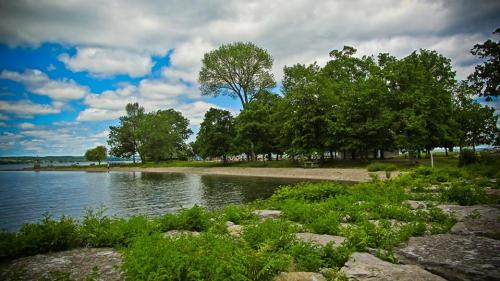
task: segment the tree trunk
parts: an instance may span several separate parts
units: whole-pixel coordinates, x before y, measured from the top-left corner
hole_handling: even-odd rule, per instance
[[[378,149],[375,149],[373,153],[373,159],[377,159],[378,157]]]
[[[384,154],[384,149],[380,149],[380,159],[385,159]]]
[[[268,154],[268,160],[271,161],[272,161],[272,154],[270,151]]]
[[[134,152],[133,157],[133,163],[135,164],[136,163],[135,154]]]
[[[100,167],[101,163],[101,160],[98,160],[98,164]]]
[[[448,148],[445,147],[445,156],[448,157]]]
[[[343,153],[343,160],[346,160],[346,151],[344,148]]]
[[[333,152],[334,151],[330,150],[329,149],[330,159],[333,159],[334,158],[333,153]]]
[[[415,165],[416,163],[416,158],[415,151],[413,150],[409,150],[408,152],[409,160],[411,165]]]
[[[250,141],[251,155],[251,159],[252,161],[256,161],[256,157],[254,149],[255,149],[254,146],[254,145],[253,141]]]

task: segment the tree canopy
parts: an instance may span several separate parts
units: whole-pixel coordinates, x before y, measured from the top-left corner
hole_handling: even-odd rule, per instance
[[[103,161],[107,159],[107,151],[106,147],[102,146],[97,146],[96,148],[90,149],[86,151],[84,156],[86,160],[91,161],[98,161],[99,165],[101,164],[101,161]]]
[[[243,108],[251,101],[256,94],[263,90],[269,89],[275,86],[275,82],[271,71],[273,60],[267,51],[259,47],[252,43],[234,42],[236,43],[222,45],[217,49],[205,54],[202,60],[202,66],[198,79],[202,95],[217,96],[222,95],[226,95],[240,100]]]
[[[214,108],[210,108],[205,114],[204,119],[200,126],[199,132],[197,136],[195,147],[199,154],[203,157],[221,157],[225,162],[227,159],[227,155],[234,151],[234,140],[235,136],[234,119],[229,111]]]
[[[481,44],[477,44],[472,48],[471,53],[484,61],[483,63],[476,66],[474,73],[469,76],[469,80],[473,82],[481,88],[484,89],[480,94],[490,99],[493,97],[497,97],[500,92],[500,41],[494,41],[490,39]],[[500,36],[500,28],[497,28],[492,34]]]

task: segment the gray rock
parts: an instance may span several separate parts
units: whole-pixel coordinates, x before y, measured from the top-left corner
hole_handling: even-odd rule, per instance
[[[354,280],[385,281],[414,281],[418,280],[439,281],[444,281],[446,280],[425,270],[415,265],[407,265],[393,264],[382,260],[368,253],[353,253],[349,260],[340,271],[348,277]]]
[[[449,234],[440,234],[431,236],[411,238],[405,246],[396,249],[395,254],[399,261],[406,264],[410,264],[419,265],[432,272],[450,280],[500,280],[500,241],[484,237],[472,235],[468,236]]]
[[[255,210],[253,213],[257,215],[261,220],[270,219],[276,219],[280,217],[282,212],[278,210]]]
[[[200,235],[200,233],[195,231],[179,230],[171,230],[162,234],[164,238],[171,237],[177,237],[183,235],[191,235],[196,236]]]
[[[455,234],[468,235],[472,234],[491,237],[497,237],[500,233],[500,210],[494,207],[483,205],[466,206],[452,205],[441,205],[437,206],[445,212],[455,217],[459,222],[453,226],[449,233]]]
[[[227,230],[229,234],[236,237],[240,237],[242,235],[244,228],[244,226],[240,225],[232,225],[227,227]]]
[[[82,248],[54,253],[36,255],[15,260],[0,269],[0,280],[8,281],[12,280],[39,280],[45,278],[50,278],[51,274],[58,273],[63,273],[68,274],[71,280],[84,280],[93,273],[93,269],[96,268],[100,280],[118,281],[123,279],[120,267],[122,259],[121,254],[115,250],[110,248]]]
[[[409,200],[407,200],[402,203],[408,204],[410,208],[414,210],[420,209],[424,209],[427,208],[427,204],[423,201]]]
[[[228,227],[235,225],[236,224],[230,221],[227,221],[226,224],[227,228]]]
[[[326,279],[320,273],[308,272],[282,272],[273,280],[276,281],[326,281]]]
[[[309,242],[317,244],[323,246],[325,246],[332,241],[334,246],[338,246],[345,241],[346,237],[327,235],[323,235],[312,233],[296,233],[296,238],[305,242]]]

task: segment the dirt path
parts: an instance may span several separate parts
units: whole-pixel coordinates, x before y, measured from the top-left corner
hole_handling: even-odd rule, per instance
[[[311,169],[297,168],[250,168],[228,167],[201,168],[195,167],[165,167],[153,168],[131,167],[112,167],[109,171],[132,172],[149,172],[172,173],[183,173],[205,175],[249,176],[258,177],[287,178],[307,179],[318,180],[327,180],[353,182],[366,182],[371,180],[370,174],[366,169],[358,168],[343,169],[335,168],[315,168]],[[58,168],[53,171],[76,171],[99,172],[108,171],[106,168]],[[375,172],[381,179],[385,179],[385,172]],[[393,172],[394,177],[398,172]],[[45,169],[42,171],[49,171],[49,169]]]

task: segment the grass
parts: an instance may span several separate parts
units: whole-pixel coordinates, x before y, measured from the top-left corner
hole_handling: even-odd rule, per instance
[[[230,205],[215,211],[208,211],[198,206],[172,214],[151,218],[136,216],[125,219],[105,216],[102,211],[88,211],[81,222],[66,217],[56,220],[46,216],[39,224],[27,224],[17,233],[0,232],[0,257],[4,262],[23,256],[87,246],[98,247],[115,247],[124,254],[123,270],[127,280],[271,280],[281,271],[317,271],[321,268],[331,268],[328,280],[346,280],[338,271],[354,251],[366,251],[374,249],[382,259],[395,262],[393,250],[396,246],[414,236],[447,232],[456,221],[434,206],[442,202],[452,202],[464,205],[483,203],[498,203],[498,199],[488,198],[485,194],[486,187],[497,188],[500,177],[500,162],[497,157],[487,164],[478,163],[458,168],[449,164],[433,169],[422,165],[387,181],[374,180],[368,183],[349,185],[331,182],[305,183],[280,188],[271,198],[244,205]],[[295,237],[294,232],[305,231],[346,237],[346,241],[338,248],[330,244],[324,247],[299,241]],[[283,214],[281,219],[260,222],[252,210],[264,208],[281,210]],[[226,220],[246,227],[241,237],[232,237],[227,233]],[[404,201],[409,199],[427,200],[430,208],[414,211]],[[199,236],[183,235],[176,237],[165,237],[161,234],[172,229],[201,232]],[[441,191],[433,192],[430,186],[438,186]]]

